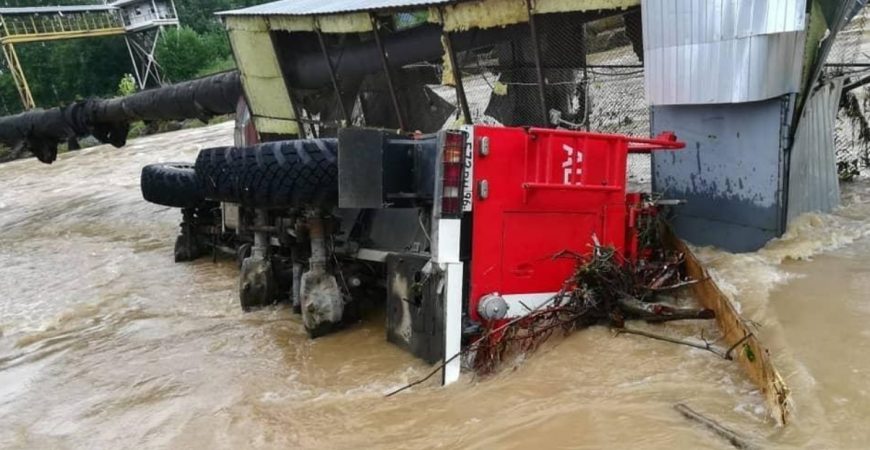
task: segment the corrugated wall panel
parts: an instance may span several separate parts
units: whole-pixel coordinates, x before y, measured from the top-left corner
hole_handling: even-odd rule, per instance
[[[646,98],[652,105],[735,103],[763,100],[799,90],[804,37],[806,0],[642,0],[645,61]]]
[[[839,205],[840,194],[836,166],[834,139],[834,128],[844,79],[836,79],[826,84],[811,96],[800,119],[791,153],[789,176],[788,209],[788,221],[803,213],[816,211],[828,212]]]

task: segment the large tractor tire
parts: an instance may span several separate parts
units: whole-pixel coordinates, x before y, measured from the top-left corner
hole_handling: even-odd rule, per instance
[[[304,206],[333,206],[337,200],[338,183],[337,178],[337,139],[312,139],[274,142],[243,148],[239,159],[233,160],[234,172],[238,177],[238,188],[239,202],[244,205],[259,208],[278,208]]]
[[[200,150],[195,165],[195,170],[199,180],[201,188],[206,198],[217,201],[238,202],[237,176],[234,172],[233,162],[239,159],[243,149],[232,147],[218,147]]]
[[[149,202],[165,206],[184,208],[197,207],[205,204],[205,197],[192,164],[188,163],[171,162],[169,163],[160,163],[147,165],[143,167],[140,178],[140,185],[143,198]]]

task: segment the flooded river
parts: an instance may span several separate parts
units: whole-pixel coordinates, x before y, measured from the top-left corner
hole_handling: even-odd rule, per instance
[[[383,315],[374,315],[351,329],[314,341],[308,340],[299,319],[285,305],[243,315],[237,303],[237,270],[232,260],[173,264],[172,247],[180,216],[178,211],[143,202],[139,192],[139,171],[147,162],[193,160],[200,147],[231,143],[231,124],[136,139],[123,150],[99,147],[61,156],[52,167],[30,160],[0,165],[0,448],[700,448],[730,448],[728,444],[674,412],[673,403],[683,402],[748,436],[757,445],[772,448],[866,448],[870,442],[870,297],[870,182],[845,186],[842,209],[835,214],[803,216],[785,237],[754,254],[733,255],[702,248],[701,255],[748,317],[757,323],[794,395],[794,423],[778,429],[765,419],[761,398],[734,364],[703,351],[633,336],[612,336],[605,328],[593,328],[553,342],[515,367],[483,381],[467,376],[449,389],[426,383],[387,400],[383,394],[428,372],[429,367],[384,341]]]

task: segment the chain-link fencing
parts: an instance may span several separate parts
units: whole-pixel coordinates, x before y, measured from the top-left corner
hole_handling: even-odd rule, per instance
[[[426,132],[455,127],[468,115],[471,123],[516,126],[558,127],[578,130],[649,136],[649,115],[644,96],[640,8],[626,10],[599,12],[568,12],[530,15],[530,21],[505,27],[444,33],[439,27],[428,22],[426,13],[403,13],[378,17],[378,33],[343,34],[309,33],[275,34],[282,61],[293,63],[311,53],[324,52],[339,73],[328,86],[313,90],[293,89],[294,111],[306,136],[333,136],[344,120],[353,125],[404,129]],[[377,60],[386,53],[392,67],[388,74],[382,70],[352,78],[343,71],[359,47],[381,47],[370,55],[374,61],[355,61],[354,64],[385,64]],[[648,155],[631,155],[629,177],[631,182],[648,183],[650,174]],[[412,62],[395,64],[407,56],[406,37],[412,34],[415,47],[411,50],[418,58]]]
[[[864,7],[836,37],[825,64],[822,76],[828,79],[844,77],[844,87],[835,127],[835,142],[839,178],[846,180],[851,179],[870,169],[870,124],[867,119],[870,112],[870,84],[866,84],[870,73],[870,7]]]
[[[560,127],[580,130],[646,136],[650,134],[648,109],[644,95],[640,10],[635,8],[615,14],[585,13],[535,14],[527,26],[519,27],[513,39],[490,47],[457,53],[458,74],[464,88],[472,120],[476,123],[495,123],[507,125]],[[650,182],[650,160],[648,155],[631,155],[629,162],[629,181],[641,185]]]

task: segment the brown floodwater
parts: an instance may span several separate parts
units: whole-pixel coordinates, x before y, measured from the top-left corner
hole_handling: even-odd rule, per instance
[[[51,167],[29,160],[0,165],[0,448],[731,448],[725,442],[675,412],[672,405],[681,401],[746,435],[756,445],[772,448],[865,448],[870,446],[870,351],[870,182],[844,186],[843,206],[836,214],[802,216],[786,236],[756,253],[735,255],[709,249],[699,249],[724,289],[734,296],[745,315],[757,324],[794,396],[794,423],[780,429],[767,420],[760,395],[734,364],[703,351],[635,336],[614,336],[600,326],[551,341],[537,353],[512,361],[500,374],[480,380],[466,373],[458,384],[443,388],[429,382],[387,399],[384,394],[427,373],[430,367],[384,341],[383,315],[375,313],[351,328],[315,341],[308,340],[298,317],[284,305],[242,314],[236,300],[237,270],[233,261],[204,259],[188,264],[173,264],[172,247],[179,223],[179,211],[143,202],[138,188],[140,167],[150,162],[193,160],[200,147],[231,143],[231,124],[136,139],[123,149],[99,147],[64,155]],[[710,324],[671,324],[666,331],[697,335]]]

